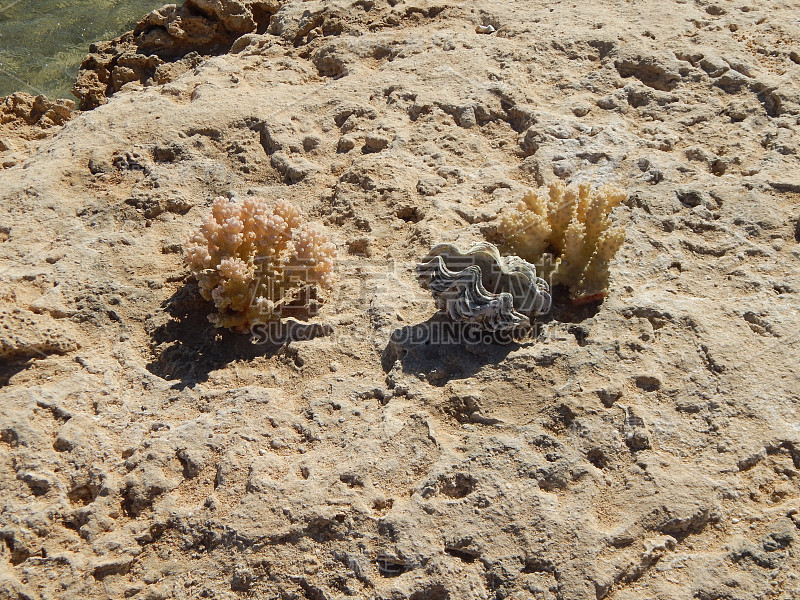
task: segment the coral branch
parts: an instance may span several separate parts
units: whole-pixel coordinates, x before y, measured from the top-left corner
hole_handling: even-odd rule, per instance
[[[551,185],[547,195],[531,191],[508,213],[500,216],[498,228],[508,250],[530,262],[545,265],[541,275],[550,279],[552,285],[562,284],[570,289],[572,302],[581,303],[603,298],[607,294],[610,262],[625,240],[624,227],[612,225],[609,213],[626,198],[620,190],[605,188],[595,191],[587,184],[581,184],[575,189],[567,188],[562,182]]]
[[[303,225],[300,209],[280,199],[271,210],[263,199],[252,197],[239,204],[220,197],[215,200],[200,229],[191,237],[186,246],[186,261],[198,281],[201,295],[207,300],[212,300],[218,312],[208,318],[218,326],[245,332],[252,324],[279,319],[289,313],[295,316],[308,316],[318,302],[316,288],[331,289],[334,279],[335,247],[320,229],[310,224]]]

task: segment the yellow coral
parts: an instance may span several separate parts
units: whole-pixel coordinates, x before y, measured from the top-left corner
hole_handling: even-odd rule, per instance
[[[530,262],[541,266],[542,276],[550,277],[552,285],[562,284],[570,288],[570,298],[577,303],[586,302],[605,297],[607,292],[610,262],[624,241],[625,234],[623,226],[613,226],[609,215],[626,197],[621,191],[607,187],[595,191],[587,184],[580,184],[575,190],[559,182],[550,186],[547,196],[530,190],[510,213],[499,216],[498,231],[504,239],[509,250]]]
[[[254,324],[277,319],[290,314],[304,317],[318,302],[316,288],[331,289],[334,279],[335,247],[320,229],[310,224],[302,225],[301,210],[281,199],[270,209],[264,199],[249,197],[239,204],[220,197],[215,200],[201,227],[186,244],[186,262],[195,275],[203,298],[214,302],[218,312],[208,317],[216,326],[245,331]]]

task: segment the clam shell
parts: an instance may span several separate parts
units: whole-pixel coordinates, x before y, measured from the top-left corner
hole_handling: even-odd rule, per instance
[[[453,320],[471,324],[494,331],[511,330],[530,326],[532,317],[547,313],[552,305],[548,284],[536,275],[535,266],[516,256],[502,257],[496,247],[489,243],[481,243],[464,250],[452,244],[440,244],[433,247],[425,258],[417,265],[416,272],[421,285],[430,290],[439,309],[445,311]]]

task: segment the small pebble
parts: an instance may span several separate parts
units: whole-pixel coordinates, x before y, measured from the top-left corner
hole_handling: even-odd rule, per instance
[[[582,117],[589,113],[591,108],[588,104],[582,103],[573,106],[572,111],[574,115],[578,117]]]

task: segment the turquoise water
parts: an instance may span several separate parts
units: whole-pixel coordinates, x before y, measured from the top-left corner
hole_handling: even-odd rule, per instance
[[[74,98],[70,92],[80,63],[88,52],[89,45],[94,41],[112,39],[129,30],[148,12],[165,4],[168,0],[0,0],[0,97],[19,91],[56,97]]]

